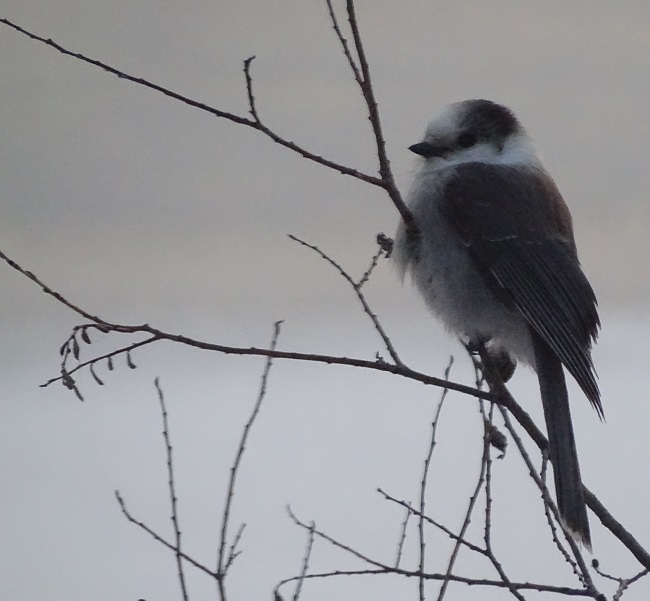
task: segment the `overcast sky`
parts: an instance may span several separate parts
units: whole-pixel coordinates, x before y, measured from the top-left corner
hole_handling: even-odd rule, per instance
[[[320,246],[358,277],[368,266],[377,232],[394,233],[398,215],[382,191],[304,160],[260,135],[65,56],[0,26],[0,249],[78,305],[115,323],[143,323],[217,343],[247,346],[268,345],[274,320],[285,319],[279,348],[373,359],[384,348],[345,282],[317,256],[285,237],[292,233]],[[391,160],[399,186],[406,190],[415,161],[406,148],[421,138],[427,121],[450,101],[482,96],[510,105],[530,132],[573,212],[580,257],[599,299],[603,331],[595,353],[607,421],[603,426],[575,386],[570,387],[584,481],[641,543],[650,544],[647,375],[650,280],[650,202],[650,119],[650,7],[647,2],[456,2],[359,0],[358,11]],[[241,428],[255,399],[263,361],[161,345],[133,353],[136,371],[117,361],[113,373],[98,367],[106,386],[99,387],[87,373],[78,379],[87,400],[83,404],[61,387],[37,387],[59,371],[59,347],[79,319],[9,267],[0,265],[3,306],[0,316],[0,474],[3,479],[0,584],[6,599],[118,599],[164,601],[179,598],[173,557],[123,518],[112,495],[118,487],[135,515],[170,536],[165,457],[153,378],[159,374],[167,399],[177,463],[181,518],[187,552],[213,566],[226,479]],[[305,536],[285,515],[285,504],[335,537],[385,562],[393,560],[403,512],[376,495],[378,485],[400,498],[416,500],[437,390],[351,369],[276,362],[268,395],[245,457],[235,503],[233,532],[242,521],[248,524],[231,578],[232,599],[268,599],[276,582],[299,571]],[[220,109],[247,114],[242,62],[250,55],[259,111],[268,126],[312,151],[371,174],[377,169],[365,108],[335,39],[323,2],[297,1],[3,0],[0,15],[66,47]],[[522,462],[513,451],[494,466],[496,545],[511,578],[577,586],[569,568],[554,554]],[[472,374],[461,347],[438,326],[408,285],[402,287],[388,262],[382,261],[368,287],[368,298],[405,361],[414,368],[441,376],[451,354],[457,357],[451,379],[471,385]],[[452,394],[443,414],[430,483],[430,512],[456,530],[479,469],[481,425],[474,400]],[[418,598],[414,580],[346,580],[306,583],[303,599]],[[639,567],[591,516],[595,554],[606,572],[630,577]],[[519,369],[512,392],[541,424],[541,411],[534,375]],[[360,566],[321,542],[314,551],[314,571]],[[428,570],[443,571],[450,542],[431,532]],[[215,597],[210,579],[194,573],[189,581],[194,600]],[[465,554],[458,565],[458,574],[495,576],[483,563]],[[99,353],[129,342],[113,334],[95,342]],[[650,584],[641,581],[628,598],[648,598]],[[407,538],[409,567],[415,568],[415,531]],[[468,589],[456,585],[447,599],[468,599]],[[504,593],[483,591],[481,599],[505,599]]]

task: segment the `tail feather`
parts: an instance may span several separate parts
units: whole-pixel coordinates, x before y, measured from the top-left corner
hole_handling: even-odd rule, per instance
[[[553,468],[557,503],[561,518],[568,528],[587,548],[591,549],[591,541],[589,525],[570,411],[565,378],[561,362],[547,345],[535,332],[531,331],[534,349],[536,365],[549,442],[549,455]]]

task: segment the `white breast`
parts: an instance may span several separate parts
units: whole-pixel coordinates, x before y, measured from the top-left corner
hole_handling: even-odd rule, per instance
[[[531,345],[525,320],[514,310],[509,309],[488,290],[465,245],[440,212],[440,204],[445,181],[453,171],[453,167],[439,169],[422,170],[415,179],[407,197],[407,202],[421,230],[421,244],[419,248],[411,248],[405,234],[405,229],[401,223],[395,239],[394,260],[403,277],[409,272],[413,281],[432,313],[438,317],[452,334],[468,340],[491,340],[493,346],[504,348],[522,362],[534,364]]]

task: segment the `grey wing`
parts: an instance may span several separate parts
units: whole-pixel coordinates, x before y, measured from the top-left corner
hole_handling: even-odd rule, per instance
[[[495,295],[507,305],[516,308],[547,344],[575,379],[601,417],[603,412],[591,354],[591,347],[600,325],[595,294],[581,268],[575,250],[570,223],[564,229],[558,222],[558,215],[552,208],[558,204],[565,206],[555,187],[549,188],[545,179],[532,172],[522,179],[521,172],[508,167],[474,163],[460,167],[445,185],[443,213],[464,241],[479,271]],[[548,194],[558,194],[550,199]]]

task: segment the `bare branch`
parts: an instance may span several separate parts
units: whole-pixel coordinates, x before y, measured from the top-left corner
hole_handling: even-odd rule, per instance
[[[413,511],[411,506],[409,502],[406,507],[405,517],[401,525],[400,532],[400,536],[398,541],[396,557],[395,566],[397,568],[399,568],[401,560],[404,545],[406,538],[408,523],[413,512]]]
[[[612,601],[620,601],[624,593],[630,585],[636,582],[650,573],[650,570],[646,569],[629,578],[624,578],[616,577],[606,573],[600,569],[599,563],[595,558],[592,562],[592,566],[597,573],[604,578],[618,583],[617,589],[612,597]]]
[[[51,296],[56,300],[82,317],[97,324],[104,324],[103,320],[85,311],[79,307],[73,304],[62,295],[47,286],[35,275],[31,272],[23,268],[6,254],[0,250],[0,258],[6,262],[11,267],[35,283],[45,293]],[[115,324],[108,324],[115,326],[115,331],[119,331],[119,327]],[[0,19],[0,23],[6,20]]]
[[[155,342],[160,339],[154,335],[142,341],[133,343],[117,350],[101,355],[80,363],[72,369],[66,369],[65,373],[69,376],[82,369],[88,366],[92,367],[101,361],[105,360],[109,361],[109,370],[113,370],[113,364],[111,361],[112,358],[123,354],[129,353],[135,349],[142,347]],[[46,387],[62,379],[62,377],[57,377],[40,384],[40,387]]]
[[[306,353],[290,352],[267,349],[236,347],[211,343],[176,334],[161,331],[146,324],[134,326],[115,324],[93,315],[70,302],[59,293],[51,289],[32,273],[24,269],[0,250],[0,257],[11,267],[34,282],[46,293],[79,315],[90,320],[93,324],[84,324],[78,328],[95,327],[103,332],[113,332],[130,334],[147,333],[151,338],[115,352],[120,353],[133,348],[156,341],[163,340],[209,351],[246,356],[263,356],[281,359],[350,366],[392,374],[427,385],[445,388],[476,398],[489,400],[507,409],[524,429],[540,450],[546,449],[548,444],[547,440],[526,411],[517,403],[504,385],[496,392],[488,392],[418,372],[403,365],[390,364],[382,360],[373,361],[347,357]],[[650,569],[650,554],[621,523],[617,521],[594,494],[583,485],[585,497],[588,506],[612,534],[626,547],[643,566]],[[62,375],[49,381],[45,385],[61,381],[81,398],[80,394],[68,372],[62,370]],[[113,352],[101,357],[110,361]]]
[[[312,521],[309,528],[306,547],[301,572],[296,583],[296,588],[293,597],[293,601],[299,601],[303,583],[307,575],[310,560],[313,547],[315,523]]]
[[[341,31],[335,11],[331,0],[326,0],[327,7],[332,24],[344,54],[352,71],[355,81],[361,86],[363,86],[363,79],[355,58],[353,57],[347,40]]]
[[[380,245],[378,250],[372,258],[371,263],[369,267],[358,282],[357,281],[357,286],[359,289],[368,281],[374,270],[377,267],[379,259],[383,256],[387,256],[386,252],[381,245]]]
[[[560,519],[559,512],[549,493],[547,488],[539,476],[521,439],[509,418],[507,411],[499,407],[506,426],[518,449],[519,453],[525,462],[531,477],[534,481],[541,493],[545,503],[550,508],[563,531],[568,544],[576,561],[570,564],[574,572],[582,582],[591,595],[596,599],[600,599],[602,595],[596,588],[577,544]],[[484,345],[479,345],[479,353],[484,367],[483,372],[487,382],[492,390],[502,395],[506,393],[509,394],[495,367],[491,358]]]
[[[221,601],[226,601],[225,579],[229,568],[237,555],[236,545],[240,538],[243,531],[243,526],[239,531],[228,553],[226,551],[231,510],[237,477],[250,432],[259,412],[266,393],[268,380],[272,364],[272,357],[267,357],[261,380],[258,396],[249,418],[244,427],[233,464],[231,468],[225,502],[222,517],[217,565],[216,570],[218,587]],[[277,321],[274,326],[274,330],[270,345],[270,351],[276,348],[282,321]]]
[[[486,554],[498,574],[513,596],[520,601],[525,601],[524,597],[514,586],[494,552],[491,533],[493,496],[492,495],[492,459],[490,453],[491,442],[490,439],[490,427],[492,423],[494,411],[494,406],[492,403],[488,412],[485,411],[484,403],[481,400],[481,413],[483,417],[484,431],[483,461],[485,462],[485,497],[486,501],[485,510],[485,519],[484,538]]]
[[[384,252],[381,248],[373,259],[370,267],[362,277],[358,283],[344,270],[340,264],[335,261],[317,247],[306,242],[293,235],[288,235],[289,238],[312,250],[336,269],[344,279],[348,282],[355,292],[362,305],[364,311],[370,318],[376,330],[382,339],[393,361],[398,365],[403,365],[392,342],[379,321],[377,315],[373,312],[360,289],[368,279],[379,257]]]
[[[286,511],[295,524],[304,529],[310,531],[315,535],[336,547],[371,565],[386,571],[391,571],[396,569],[371,558],[354,549],[348,545],[340,542],[321,531],[315,528],[315,526],[306,524],[299,519],[293,512],[289,506]]]
[[[564,559],[572,568],[574,573],[581,579],[580,570],[572,556],[570,554],[558,533],[558,523],[563,534],[562,524],[560,520],[559,522],[557,508],[554,513],[555,505],[546,484],[547,480],[547,470],[549,461],[548,456],[548,450],[542,451],[542,466],[540,472],[540,480],[543,486],[543,491],[541,489],[544,511],[551,534],[553,542]]]
[[[419,571],[411,571],[393,568],[384,569],[378,568],[374,569],[352,570],[337,570],[328,572],[307,574],[304,579],[324,579],[338,577],[396,575],[406,577],[420,578]],[[545,592],[568,596],[585,597],[590,595],[583,589],[526,582],[527,583],[512,583],[519,590],[530,590],[538,592]],[[439,581],[447,578],[452,581],[465,584],[469,586],[488,586],[500,589],[506,588],[505,584],[499,580],[477,579],[454,575],[449,576],[433,573],[424,575],[425,579]],[[295,576],[281,581],[275,588],[276,599],[280,597],[278,592],[281,587],[288,583],[295,582],[301,576]]]
[[[246,523],[242,523],[239,528],[229,548],[227,556],[226,564],[224,568],[224,572],[228,571],[234,562],[236,558],[240,555],[242,551],[238,550],[238,547],[242,537],[244,531],[246,527]]]
[[[415,571],[406,570],[396,567],[391,567],[371,558],[350,546],[335,539],[309,524],[302,522],[292,511],[288,506],[287,510],[289,515],[296,525],[308,531],[312,530],[315,535],[345,552],[376,568],[350,571],[336,571],[317,574],[311,574],[296,576],[283,580],[275,587],[276,598],[280,597],[278,590],[284,585],[291,582],[295,582],[301,578],[305,580],[313,578],[328,578],[337,576],[372,575],[390,574],[427,580],[450,581],[473,585],[490,586],[498,588],[508,588],[507,584],[502,581],[485,579],[473,579],[451,574],[423,573],[419,570]],[[533,583],[518,583],[514,582],[509,584],[517,590],[531,590],[578,596],[590,596],[586,589],[578,589],[567,587],[562,587]]]
[[[65,370],[61,376],[49,380],[42,385],[48,386],[55,382],[62,381],[68,387],[73,389],[74,382],[69,374],[96,361],[104,359],[108,360],[117,355],[151,343],[163,340],[214,352],[248,356],[259,356],[364,368],[394,374],[425,384],[450,389],[473,397],[487,399],[500,402],[496,396],[465,385],[448,381],[413,370],[402,364],[392,364],[378,360],[373,361],[339,356],[279,351],[272,349],[261,349],[253,347],[236,347],[211,343],[181,335],[164,332],[147,324],[131,326],[113,323],[90,313],[72,303],[59,293],[51,289],[32,273],[24,269],[0,250],[0,257],[11,267],[38,285],[41,290],[50,295],[77,314],[94,323],[76,326],[76,329],[94,327],[105,333],[110,332],[126,334],[147,334],[151,337],[81,364],[70,370]],[[505,403],[514,415],[523,412],[513,400],[505,399]]]
[[[597,496],[585,486],[583,481],[583,490],[587,505],[599,519],[604,527],[610,531],[632,554],[646,569],[650,569],[650,554],[636,539],[605,507]]]
[[[349,176],[382,188],[388,188],[383,178],[364,173],[320,156],[279,135],[261,122],[255,110],[252,119],[218,109],[187,97],[145,79],[131,75],[100,61],[72,51],[65,48],[51,39],[47,39],[37,35],[4,18],[0,18],[0,22],[12,28],[18,32],[34,40],[53,48],[63,54],[102,69],[118,77],[159,92],[173,99],[222,119],[260,131],[274,142],[298,154],[302,157]],[[245,61],[245,69],[248,77],[252,57]],[[252,79],[251,90],[252,95]]]
[[[369,66],[362,41],[359,25],[353,0],[346,0],[346,9],[356,51],[361,76],[358,83],[368,109],[370,121],[375,139],[379,164],[379,172],[383,185],[405,224],[407,233],[410,239],[419,239],[419,231],[412,214],[405,204],[397,187],[394,179],[386,149],[386,145],[382,129],[378,106],[374,94]]]
[[[634,537],[627,529],[611,515],[600,501],[583,483],[583,490],[587,505],[600,520],[603,525],[619,540],[644,567],[650,569],[650,554]],[[504,412],[505,408],[523,428],[536,445],[540,451],[544,452],[548,447],[548,441],[530,417],[515,400],[503,383],[492,379],[489,383],[491,392],[496,395],[498,399],[490,399],[498,405],[506,423],[509,423],[508,414]],[[483,365],[491,365],[491,359],[485,349],[481,347],[480,352]],[[514,440],[521,442],[520,452],[524,449],[524,457],[528,457],[515,429],[509,430]],[[539,478],[533,466],[531,476],[539,483]],[[486,378],[497,371],[489,369],[485,371]],[[549,503],[553,502],[549,494]]]
[[[188,597],[182,560],[181,539],[181,532],[179,523],[176,491],[173,464],[173,451],[170,440],[168,417],[163,392],[159,383],[159,378],[156,378],[154,382],[158,395],[162,415],[163,427],[163,436],[165,447],[167,461],[168,477],[168,483],[171,507],[171,520],[174,528],[177,568],[179,583],[183,600],[188,601]]]
[[[144,523],[133,517],[127,509],[124,501],[119,492],[116,489],[115,495],[121,510],[129,522],[134,524],[146,532],[159,543],[178,554],[195,567],[213,578],[217,578],[217,574],[205,566],[183,552],[179,550],[175,546],[164,539]]]
[[[443,389],[431,425],[431,434],[427,454],[424,463],[420,488],[420,495],[419,504],[420,514],[418,518],[419,563],[419,571],[423,574],[425,570],[425,550],[426,546],[425,542],[424,525],[425,521],[423,517],[426,509],[426,498],[427,482],[430,464],[434,449],[436,445],[436,437],[437,429],[442,409],[448,393],[448,389]],[[418,584],[419,597],[420,601],[425,601],[424,586],[424,578],[420,576]],[[454,359],[452,355],[450,359],[444,374],[445,380],[448,380]]]
[[[378,487],[377,492],[381,494],[386,500],[393,502],[410,510],[415,515],[424,519],[428,523],[439,529],[453,539],[458,541],[462,544],[466,546],[471,550],[483,555],[485,555],[485,550],[458,536],[445,526],[429,516],[422,514],[405,501],[396,498],[387,493],[382,489]]]
[[[249,106],[249,110],[255,122],[260,123],[260,119],[257,111],[255,98],[253,90],[253,80],[250,71],[252,62],[257,57],[252,56],[244,61],[244,71],[247,95]]]
[[[484,485],[487,461],[486,457],[489,457],[489,443],[484,438],[483,452],[479,474],[475,488],[469,500],[463,523],[460,529],[459,534],[449,559],[447,568],[446,575],[451,575],[453,569],[461,547],[461,540],[464,540],[468,528],[471,522],[472,515],[481,490]],[[442,585],[437,600],[441,601],[445,595],[450,579],[445,579]]]

